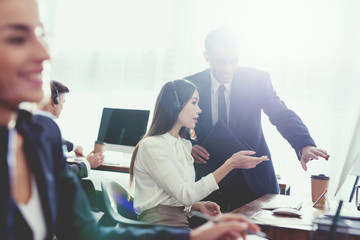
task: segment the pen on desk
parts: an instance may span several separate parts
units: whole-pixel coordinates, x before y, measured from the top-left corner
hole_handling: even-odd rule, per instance
[[[206,220],[216,223],[221,223],[226,221],[223,221],[211,216],[203,214],[202,212],[196,211],[191,211],[191,214],[195,216],[203,219]],[[266,234],[263,232],[255,232],[249,229],[247,231],[248,234],[254,234],[264,238],[266,238]]]
[[[318,203],[322,197],[325,197],[323,196],[327,193],[328,189],[324,190],[324,191],[320,196],[315,202],[313,205],[314,208]]]
[[[336,213],[334,217],[334,219],[330,229],[329,234],[327,239],[329,240],[333,240],[334,238],[337,225],[338,222],[340,217],[340,211],[342,207],[343,201],[341,200],[340,199],[339,203]]]

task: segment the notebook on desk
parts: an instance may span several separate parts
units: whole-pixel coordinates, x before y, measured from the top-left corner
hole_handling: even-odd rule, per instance
[[[300,210],[302,206],[303,202],[303,201],[293,198],[286,196],[280,196],[279,194],[279,196],[273,199],[266,203],[265,202],[261,208],[265,210],[273,210],[279,208],[292,208],[298,210]]]

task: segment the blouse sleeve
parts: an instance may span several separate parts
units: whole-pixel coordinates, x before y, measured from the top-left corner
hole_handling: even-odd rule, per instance
[[[143,159],[143,165],[154,180],[163,190],[186,206],[189,206],[199,201],[218,188],[218,186],[213,175],[210,174],[202,178],[196,182],[186,182],[182,179],[179,173],[175,170],[176,168],[170,152],[166,150],[166,146],[162,143],[158,141],[143,141],[139,150],[138,154],[141,154],[141,158]]]

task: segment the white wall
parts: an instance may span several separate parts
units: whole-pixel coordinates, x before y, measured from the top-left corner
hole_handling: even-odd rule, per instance
[[[330,175],[330,196],[333,191],[349,145],[349,141],[360,103],[360,96],[357,92],[360,84],[360,32],[358,28],[360,24],[360,2],[356,0],[340,1],[285,0],[223,1],[207,0],[156,0],[152,1],[140,0],[130,1],[116,0],[65,0],[57,1],[42,1],[43,19],[48,32],[48,38],[52,55],[52,65],[51,78],[65,83],[71,89],[60,122],[65,137],[82,144],[88,152],[97,136],[102,108],[107,107],[152,109],[158,92],[164,82],[189,75],[208,67],[202,58],[203,40],[207,32],[216,27],[226,25],[234,28],[239,34],[242,48],[241,57],[241,64],[266,70],[270,73],[275,89],[288,106],[297,112],[306,124],[319,147],[326,149],[331,155],[329,162],[319,161],[310,163],[308,172],[304,172],[289,145],[269,122],[265,115],[263,119],[265,135],[272,153],[276,171],[293,184],[293,194],[310,195],[310,175],[322,173]],[[340,196],[348,198],[354,177],[350,177]]]

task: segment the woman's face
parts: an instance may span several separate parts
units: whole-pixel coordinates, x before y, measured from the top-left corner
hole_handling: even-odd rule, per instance
[[[192,97],[191,98],[184,107],[179,114],[177,121],[182,127],[185,127],[191,129],[195,128],[196,123],[200,113],[201,113],[201,109],[200,109],[198,104],[199,102],[199,94],[197,90],[195,90]]]
[[[49,58],[48,52],[45,44],[43,40],[42,27],[38,14],[38,7],[35,0],[0,0],[0,106],[3,105],[16,108],[20,103],[25,101],[32,102],[38,102],[43,98],[42,83],[43,62]]]

